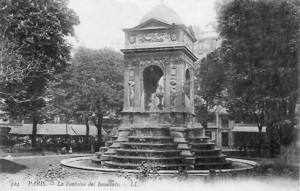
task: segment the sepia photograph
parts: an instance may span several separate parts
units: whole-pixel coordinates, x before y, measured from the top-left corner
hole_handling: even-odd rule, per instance
[[[30,190],[47,191],[94,191],[141,190],[156,191],[160,190],[213,191],[300,191],[300,31],[300,0],[0,0],[0,189],[4,191]]]

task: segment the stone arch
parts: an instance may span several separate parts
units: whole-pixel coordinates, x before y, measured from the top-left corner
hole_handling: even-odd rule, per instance
[[[155,65],[150,65],[144,68],[142,72],[143,85],[142,102],[142,106],[146,111],[157,110],[162,100],[159,100],[159,96],[164,94],[162,94],[164,90],[164,74],[163,70],[160,66],[153,64]]]
[[[165,63],[164,65],[164,60],[142,60],[139,65],[140,67],[140,74],[139,76],[143,77],[143,75],[142,75],[144,70],[148,67],[154,65],[160,68],[163,72],[164,74]]]

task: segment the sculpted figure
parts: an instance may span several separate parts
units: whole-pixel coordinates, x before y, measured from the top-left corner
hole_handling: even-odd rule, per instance
[[[171,39],[172,41],[176,41],[177,39],[177,34],[175,33],[171,33]]]
[[[171,108],[174,108],[176,105],[176,81],[171,81],[170,84],[170,104]]]
[[[152,42],[152,38],[147,36],[145,35],[147,34],[143,34],[142,38],[143,36],[143,41],[150,42]]]
[[[129,87],[129,106],[132,107],[133,107],[134,99],[135,86],[134,88],[135,85],[133,81],[132,81],[128,83]]]
[[[133,35],[132,34],[129,38],[130,44],[134,44],[136,41],[136,37]]]

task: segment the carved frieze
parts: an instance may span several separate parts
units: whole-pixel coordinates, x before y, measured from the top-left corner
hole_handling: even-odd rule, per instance
[[[132,44],[152,43],[163,42],[170,42],[178,40],[176,39],[178,38],[176,33],[172,32],[173,33],[161,32],[156,32],[154,33],[141,33],[136,35],[132,34],[129,37],[129,43]]]
[[[136,41],[136,36],[134,35],[130,35],[129,38],[129,42],[130,44],[134,44]]]
[[[174,63],[176,65],[178,65],[185,64],[184,60],[181,58],[179,58],[175,60]]]
[[[171,38],[170,36],[171,40],[172,41],[176,41],[177,39],[177,34],[173,32],[172,34],[171,32]]]
[[[183,36],[183,41],[188,48],[193,51],[193,42],[192,41],[188,36],[184,35]]]

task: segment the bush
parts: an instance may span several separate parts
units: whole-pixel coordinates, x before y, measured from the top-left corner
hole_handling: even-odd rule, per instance
[[[300,167],[296,166],[287,165],[283,163],[274,163],[270,164],[262,164],[258,166],[255,167],[252,172],[251,175],[256,176],[278,176],[290,178],[294,179],[299,180],[299,168]]]

